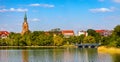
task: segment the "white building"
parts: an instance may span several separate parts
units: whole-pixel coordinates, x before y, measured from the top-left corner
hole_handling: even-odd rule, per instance
[[[83,31],[79,31],[78,34],[78,36],[83,35],[88,36],[88,33],[87,32],[82,30]]]

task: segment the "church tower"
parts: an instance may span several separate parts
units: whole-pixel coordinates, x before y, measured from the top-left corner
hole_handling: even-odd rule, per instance
[[[22,30],[21,35],[23,35],[28,32],[29,32],[29,26],[28,25],[26,12],[25,12],[23,25],[22,26]]]

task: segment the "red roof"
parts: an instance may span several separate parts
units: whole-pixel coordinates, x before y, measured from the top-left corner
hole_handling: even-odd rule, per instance
[[[8,36],[9,34],[9,32],[7,31],[0,31],[0,36],[4,34],[4,35]]]
[[[62,30],[62,34],[72,33],[70,34],[74,35],[74,31],[72,30]]]
[[[106,31],[105,30],[94,30],[98,33],[102,33]]]

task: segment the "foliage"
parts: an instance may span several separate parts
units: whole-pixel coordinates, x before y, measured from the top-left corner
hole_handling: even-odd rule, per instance
[[[53,39],[54,43],[55,46],[59,46],[63,44],[63,38],[59,36],[55,35],[54,35]]]
[[[120,36],[120,25],[118,25],[114,28],[113,35]]]
[[[24,34],[24,35],[19,34],[21,33],[17,33],[11,32],[9,35],[9,37],[5,38],[4,39],[0,38],[0,46],[53,46],[53,45],[57,46],[61,46],[65,44],[74,44],[78,43],[76,44],[85,43],[101,43],[101,45],[105,45],[111,47],[120,47],[120,25],[117,25],[114,29],[112,33],[112,35],[108,36],[102,36],[98,33],[94,32],[96,31],[92,29],[89,29],[87,30],[88,34],[89,35],[85,37],[84,35],[78,36],[70,36],[69,38],[65,38],[61,33],[60,35],[60,30],[59,28],[53,29],[48,33],[50,34],[47,34],[43,31],[36,31],[32,32],[28,31],[30,32]],[[57,36],[54,36],[55,35]]]
[[[111,36],[103,37],[102,36],[101,43],[102,45],[106,45],[110,47],[120,47],[120,25],[117,25],[114,29]]]
[[[96,43],[95,38],[92,36],[87,36],[86,38],[85,36],[83,43]]]
[[[96,31],[92,29],[89,29],[87,30],[88,36],[96,36]]]
[[[78,37],[78,43],[77,41],[78,44],[83,43],[83,41],[85,37],[85,35],[81,35],[79,36]]]

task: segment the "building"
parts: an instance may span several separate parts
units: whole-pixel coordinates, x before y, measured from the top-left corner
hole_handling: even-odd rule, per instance
[[[112,30],[95,30],[96,32],[103,36],[108,36],[112,34]]]
[[[27,32],[29,32],[29,26],[27,20],[27,16],[25,12],[24,21],[22,26],[22,30],[21,35],[23,35]]]
[[[82,30],[83,31],[79,31],[78,34],[78,36],[83,35],[88,36],[88,33],[87,32]]]
[[[7,31],[0,31],[0,38],[7,38],[9,36],[9,32]]]
[[[70,36],[74,36],[74,31],[72,30],[62,30],[62,35],[63,33],[64,37],[69,38]]]

